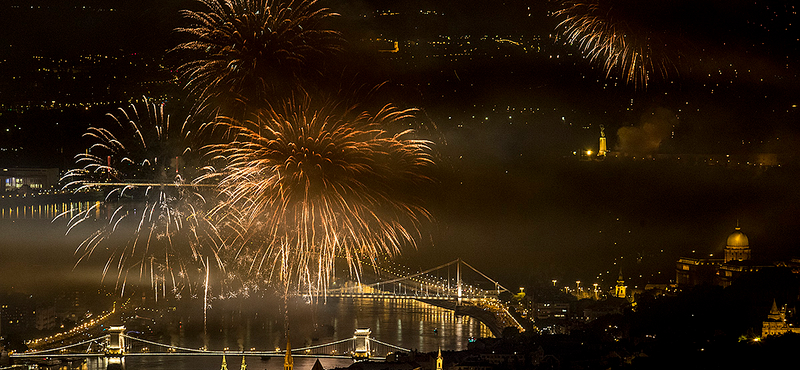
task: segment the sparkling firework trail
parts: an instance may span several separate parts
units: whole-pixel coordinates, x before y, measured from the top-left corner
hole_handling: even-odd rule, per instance
[[[588,1],[566,1],[560,10],[553,14],[559,21],[557,28],[568,43],[578,47],[584,55],[592,62],[600,63],[605,71],[607,77],[618,71],[622,79],[636,86],[646,87],[655,74],[665,79],[675,69],[666,47],[667,42],[662,39],[663,33],[650,31],[642,27],[633,27],[637,22],[636,17],[649,18],[636,13],[649,5],[641,2],[621,0],[590,0]]]
[[[214,226],[207,219],[204,212],[206,201],[203,192],[209,186],[192,180],[203,170],[197,164],[200,156],[192,150],[188,118],[179,125],[171,124],[170,118],[164,111],[164,104],[152,103],[146,100],[139,107],[133,103],[128,110],[119,109],[105,125],[90,127],[84,135],[93,142],[86,152],[76,155],[76,164],[80,167],[68,171],[62,178],[63,188],[78,191],[100,191],[105,198],[88,209],[71,217],[67,223],[67,233],[83,231],[90,225],[94,231],[77,247],[78,263],[105,249],[111,250],[102,274],[104,279],[111,270],[117,270],[117,284],[123,291],[130,272],[137,271],[140,278],[149,276],[156,293],[160,288],[165,295],[167,282],[171,282],[172,290],[178,292],[191,274],[202,270],[203,256],[210,256],[219,263],[217,252],[220,239]],[[66,216],[67,212],[56,218]]]
[[[276,95],[298,89],[300,82],[322,73],[322,65],[329,57],[342,49],[343,40],[338,32],[322,28],[328,18],[338,15],[325,8],[317,8],[316,0],[197,0],[210,10],[206,12],[185,10],[181,13],[192,25],[175,30],[191,39],[172,48],[186,57],[185,62],[177,69],[187,88],[197,99],[199,108],[222,109],[222,112],[236,112],[240,109],[262,104]]]
[[[236,241],[239,263],[258,278],[275,283],[280,282],[287,291],[291,285],[301,291],[324,290],[334,275],[336,259],[345,260],[352,274],[359,275],[362,260],[374,260],[395,255],[405,246],[414,246],[420,223],[430,218],[429,213],[411,193],[420,186],[432,183],[428,173],[434,164],[431,153],[431,142],[414,138],[415,131],[406,129],[392,130],[412,119],[415,111],[386,106],[374,115],[348,107],[329,104],[315,109],[307,99],[304,103],[287,103],[279,110],[271,110],[261,116],[258,122],[243,124],[232,122],[226,123],[239,129],[236,141],[211,147],[210,153],[229,162],[218,185],[225,202],[214,209],[214,215],[238,228]]]

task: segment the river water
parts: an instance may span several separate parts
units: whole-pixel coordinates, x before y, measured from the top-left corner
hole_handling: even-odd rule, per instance
[[[356,328],[370,328],[372,338],[401,347],[427,352],[466,349],[469,338],[492,336],[490,330],[477,320],[466,316],[457,316],[451,311],[414,300],[331,298],[309,304],[299,299],[290,306],[289,318],[292,348],[298,348],[352,337]],[[279,303],[245,299],[235,300],[218,299],[210,304],[207,325],[203,325],[202,300],[176,303],[174,309],[165,314],[164,302],[158,302],[152,315],[143,311],[136,314],[153,320],[142,319],[129,325],[129,330],[142,332],[145,339],[186,348],[199,348],[204,345],[213,350],[239,351],[243,350],[270,351],[286,346],[284,316]],[[46,206],[0,207],[0,232],[7,237],[0,241],[0,253],[6,257],[0,263],[7,285],[23,290],[60,282],[75,281],[84,284],[99,284],[98,269],[90,263],[74,266],[74,249],[80,240],[64,234],[64,226],[49,222],[57,214],[67,209],[86,209],[90,202]],[[222,358],[217,356],[129,357],[125,359],[125,370],[220,369]],[[282,369],[282,358],[276,358],[266,361],[254,356],[246,360],[248,369]],[[85,370],[105,370],[108,364],[106,359],[91,359],[78,368]],[[325,368],[347,367],[351,360],[319,359]],[[316,359],[295,358],[295,369],[310,369]],[[231,355],[226,358],[229,370],[239,370],[242,356]],[[154,352],[161,352],[164,348],[150,348]],[[134,346],[134,350],[141,350],[143,345]],[[26,253],[19,253],[22,247]]]
[[[488,328],[477,320],[466,316],[456,316],[452,311],[413,300],[371,299],[330,299],[325,303],[304,304],[300,303],[293,305],[290,314],[292,347],[297,348],[352,337],[356,328],[370,328],[373,339],[422,352],[433,352],[440,348],[444,350],[465,350],[470,338],[492,336]],[[202,333],[191,334],[190,325],[158,341],[197,349],[205,341],[210,349],[217,350],[225,348],[233,352],[241,349],[274,350],[276,346],[285,349],[285,340],[282,321],[271,317],[265,320],[258,319],[252,314],[241,311],[225,314],[209,323],[209,336],[204,341]],[[124,370],[204,370],[221,369],[222,356],[128,356],[124,360]],[[283,358],[275,357],[265,361],[258,357],[246,357],[247,370],[283,369]],[[94,370],[107,370],[109,359],[89,359],[86,363],[73,369]],[[353,362],[348,359],[336,359],[319,358],[325,369],[348,367]],[[233,353],[226,356],[227,370],[239,370],[242,363],[242,356]],[[309,369],[315,364],[316,358],[294,358],[295,369]],[[142,346],[133,344],[134,352]],[[192,320],[184,316],[181,323]]]

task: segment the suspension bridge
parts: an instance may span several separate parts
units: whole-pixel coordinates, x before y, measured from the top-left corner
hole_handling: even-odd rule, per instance
[[[387,299],[394,300],[413,299],[456,311],[456,315],[467,315],[482,321],[498,338],[505,327],[512,326],[523,332],[523,327],[509,312],[507,308],[497,297],[500,293],[508,290],[499,283],[460,259],[449,262],[423,271],[413,272],[402,266],[374,266],[376,282],[371,283],[349,282],[306,297],[317,298]],[[23,359],[62,358],[69,359],[93,357],[117,358],[131,356],[210,356],[235,355],[269,357],[285,357],[288,351],[279,349],[268,351],[224,351],[182,347],[177,345],[160,343],[129,335],[123,326],[110,326],[104,335],[98,334],[93,338],[52,348],[13,353],[11,357]],[[372,338],[370,329],[357,329],[352,337],[336,340],[331,342],[290,349],[289,353],[295,357],[371,359],[380,361],[393,352],[411,352],[407,349]],[[473,278],[466,280],[461,266],[466,267]],[[105,316],[115,313],[115,309]]]
[[[54,348],[10,354],[10,357],[22,359],[69,359],[95,357],[109,357],[114,358],[140,356],[214,356],[233,355],[267,357],[283,357],[287,356],[287,350],[259,351],[254,350],[246,351],[224,351],[190,348],[156,342],[132,336],[127,334],[124,326],[114,326],[109,328],[108,334],[79,342]],[[408,352],[412,350],[371,338],[371,329],[357,329],[352,337],[337,340],[327,343],[288,349],[292,357],[328,358],[351,358],[355,360],[385,360],[386,356],[395,352]]]
[[[403,267],[392,267],[372,266],[378,280],[371,283],[349,282],[341,286],[307,295],[316,298],[361,298],[384,299],[414,299],[445,308],[453,310],[458,314],[468,315],[476,318],[485,324],[498,338],[504,328],[510,326],[515,327],[521,332],[526,330],[498,298],[499,294],[509,290],[460,258],[423,271],[412,272]],[[462,266],[466,267],[475,277],[471,283],[465,282]]]

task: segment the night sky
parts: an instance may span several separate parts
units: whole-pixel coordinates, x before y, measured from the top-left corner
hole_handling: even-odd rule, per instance
[[[459,257],[511,287],[555,280],[613,283],[620,267],[639,284],[674,280],[674,259],[691,252],[718,253],[737,221],[749,237],[755,259],[778,260],[799,257],[800,195],[796,183],[800,161],[800,99],[798,19],[796,6],[791,1],[650,1],[613,1],[613,14],[631,33],[631,39],[648,39],[670,62],[668,76],[654,75],[646,87],[626,83],[617,70],[605,71],[600,64],[582,56],[578,46],[566,44],[556,27],[560,19],[551,15],[560,5],[553,1],[321,1],[340,15],[332,24],[349,42],[339,63],[346,66],[342,75],[363,84],[386,82],[377,97],[421,109],[422,133],[437,142],[439,185],[425,197],[436,221],[422,230],[426,237],[398,259],[411,267],[427,268]],[[181,40],[173,29],[181,24],[180,9],[197,7],[193,1],[159,1],[64,0],[60,1],[4,1],[0,13],[0,101],[4,108],[26,103],[19,96],[40,96],[37,101],[69,101],[84,91],[134,100],[146,92],[136,81],[169,79],[170,59],[164,52]],[[83,110],[4,112],[0,117],[2,128],[16,129],[0,135],[0,146],[21,150],[0,152],[0,166],[53,166],[66,169],[84,144],[80,137],[87,126],[117,106],[104,106]],[[4,236],[0,246],[3,271],[65,271],[72,268],[75,240],[62,240],[63,225],[49,224],[44,234],[34,224],[20,221],[15,226],[3,225]],[[58,90],[40,83],[29,69],[33,55],[74,61],[87,54],[115,55],[132,63],[97,67],[117,71],[79,81],[81,88],[58,82]],[[742,158],[754,153],[777,153],[783,161],[780,167],[686,165],[670,160],[640,160],[646,155],[709,155]],[[433,56],[467,49],[402,48],[395,56],[377,52],[374,38],[427,43],[470,39],[477,49],[474,57]],[[602,124],[612,150],[641,158],[598,161],[579,161],[584,150],[596,150]],[[183,99],[180,88],[168,85],[157,91]],[[54,257],[29,265],[29,256],[45,252]],[[497,40],[506,39],[538,47],[523,49]],[[74,280],[91,281],[92,277],[76,271]],[[83,65],[74,70],[92,70]]]

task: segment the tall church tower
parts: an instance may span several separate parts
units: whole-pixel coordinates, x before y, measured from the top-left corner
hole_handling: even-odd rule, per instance
[[[287,342],[286,353],[284,363],[284,370],[293,370],[293,359],[291,354],[291,350],[290,341],[288,335],[288,331],[287,333]]]
[[[625,282],[622,273],[622,269],[620,268],[619,276],[618,277],[617,284],[615,287],[615,291],[614,296],[616,297],[625,299],[627,296],[626,288],[627,288],[624,284]]]
[[[442,370],[443,368],[443,358],[441,352],[441,348],[439,348],[438,352],[438,356],[436,362],[436,370]]]

